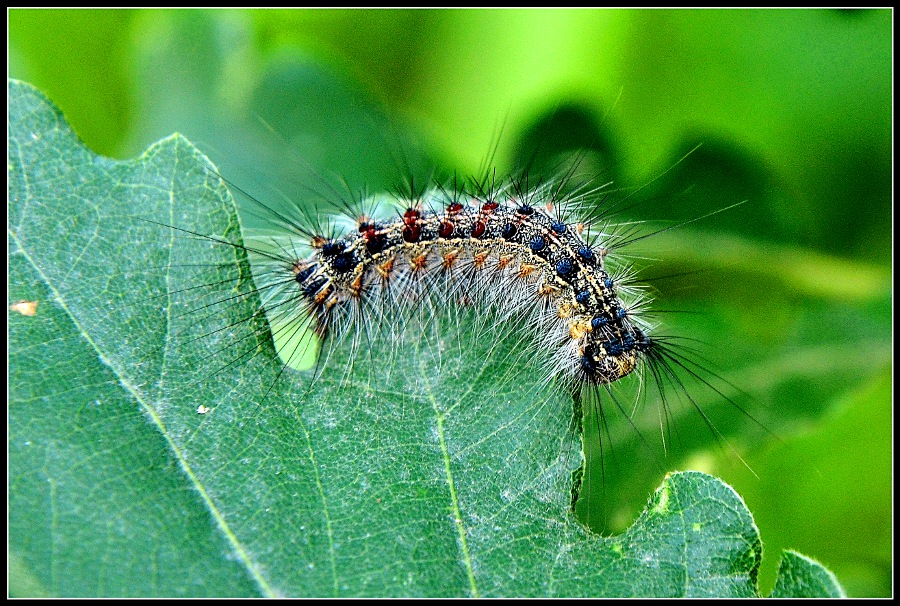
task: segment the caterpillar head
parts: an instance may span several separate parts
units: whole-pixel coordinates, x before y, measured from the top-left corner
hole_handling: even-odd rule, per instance
[[[636,327],[627,332],[620,338],[608,338],[598,331],[592,331],[586,338],[587,343],[582,350],[580,369],[585,380],[594,384],[610,384],[628,375],[635,369],[643,354],[652,349],[652,341]]]

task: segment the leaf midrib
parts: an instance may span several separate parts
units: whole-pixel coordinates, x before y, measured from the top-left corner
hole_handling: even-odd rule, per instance
[[[428,373],[423,361],[420,360],[420,373],[423,379],[427,394],[436,418],[440,449],[444,465],[445,475],[449,490],[454,519],[454,524],[458,532],[460,550],[472,593],[472,597],[480,597],[470,553],[466,536],[466,529],[463,522],[455,487],[450,458],[447,447],[444,429],[444,416],[441,412],[434,395]]]

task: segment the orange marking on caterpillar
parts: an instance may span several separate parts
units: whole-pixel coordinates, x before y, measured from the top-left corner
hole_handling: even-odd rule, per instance
[[[574,340],[581,340],[590,332],[591,328],[589,323],[584,321],[580,321],[578,322],[574,322],[570,324],[569,331],[570,338]]]
[[[459,256],[459,252],[457,251],[446,252],[442,257],[442,267],[445,269],[450,269],[454,265],[457,260]]]
[[[548,283],[543,283],[538,289],[538,295],[543,296],[549,296],[558,292],[559,291],[558,287]]]
[[[329,286],[324,288],[317,292],[314,298],[314,302],[318,305],[322,304],[330,297],[334,290]]]
[[[362,289],[362,284],[363,274],[364,273],[360,272],[350,285],[351,294],[356,297],[359,297]]]
[[[523,263],[521,264],[518,272],[516,277],[524,278],[534,272],[537,268],[536,266]]]
[[[376,266],[376,270],[383,279],[387,280],[389,277],[394,265],[394,259],[390,258],[383,263]]]

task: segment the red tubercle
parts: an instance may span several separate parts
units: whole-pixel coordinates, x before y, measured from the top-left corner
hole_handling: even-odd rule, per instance
[[[452,234],[456,226],[452,222],[444,221],[439,224],[438,233],[439,237],[444,238],[449,238]]]
[[[484,222],[479,220],[474,223],[472,229],[472,237],[476,238],[480,238],[484,233],[486,229],[486,226]]]
[[[485,213],[490,213],[499,208],[499,203],[495,201],[485,202],[482,206],[482,211]]]
[[[402,235],[405,242],[412,243],[418,242],[421,236],[421,230],[420,226],[414,223],[412,224],[407,223],[407,226],[403,228]]]
[[[405,241],[411,243],[418,242],[421,236],[421,228],[420,224],[421,210],[414,208],[408,208],[403,215],[403,222],[405,226],[402,231],[402,236]]]
[[[449,204],[447,208],[447,212],[451,214],[457,214],[463,210],[463,205],[457,202]]]
[[[364,227],[360,225],[360,232],[362,233],[364,241],[368,242],[376,236],[376,230],[375,226],[369,224]]]

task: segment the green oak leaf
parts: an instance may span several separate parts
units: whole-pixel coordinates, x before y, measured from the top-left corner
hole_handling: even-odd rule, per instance
[[[581,444],[574,431],[572,398],[542,385],[514,356],[516,338],[499,335],[495,344],[466,330],[466,313],[449,319],[462,323],[455,333],[440,322],[434,329],[387,339],[380,333],[357,351],[353,342],[337,347],[316,378],[281,368],[271,342],[242,250],[170,229],[161,224],[241,242],[233,199],[207,159],[179,134],[162,140],[135,161],[116,162],[94,155],[79,142],[57,109],[28,84],[9,82],[9,157],[10,337],[9,475],[10,583],[12,595],[89,596],[755,596],[762,546],[751,515],[733,488],[700,472],[670,473],[631,528],[619,536],[599,537],[579,525],[570,511],[573,480],[581,461]],[[823,567],[789,553],[778,595],[840,595],[840,587]],[[20,301],[38,302],[32,313]]]
[[[794,551],[789,550],[784,553],[778,569],[778,577],[774,588],[769,597],[846,597],[845,593],[834,575],[823,566],[814,560]]]

